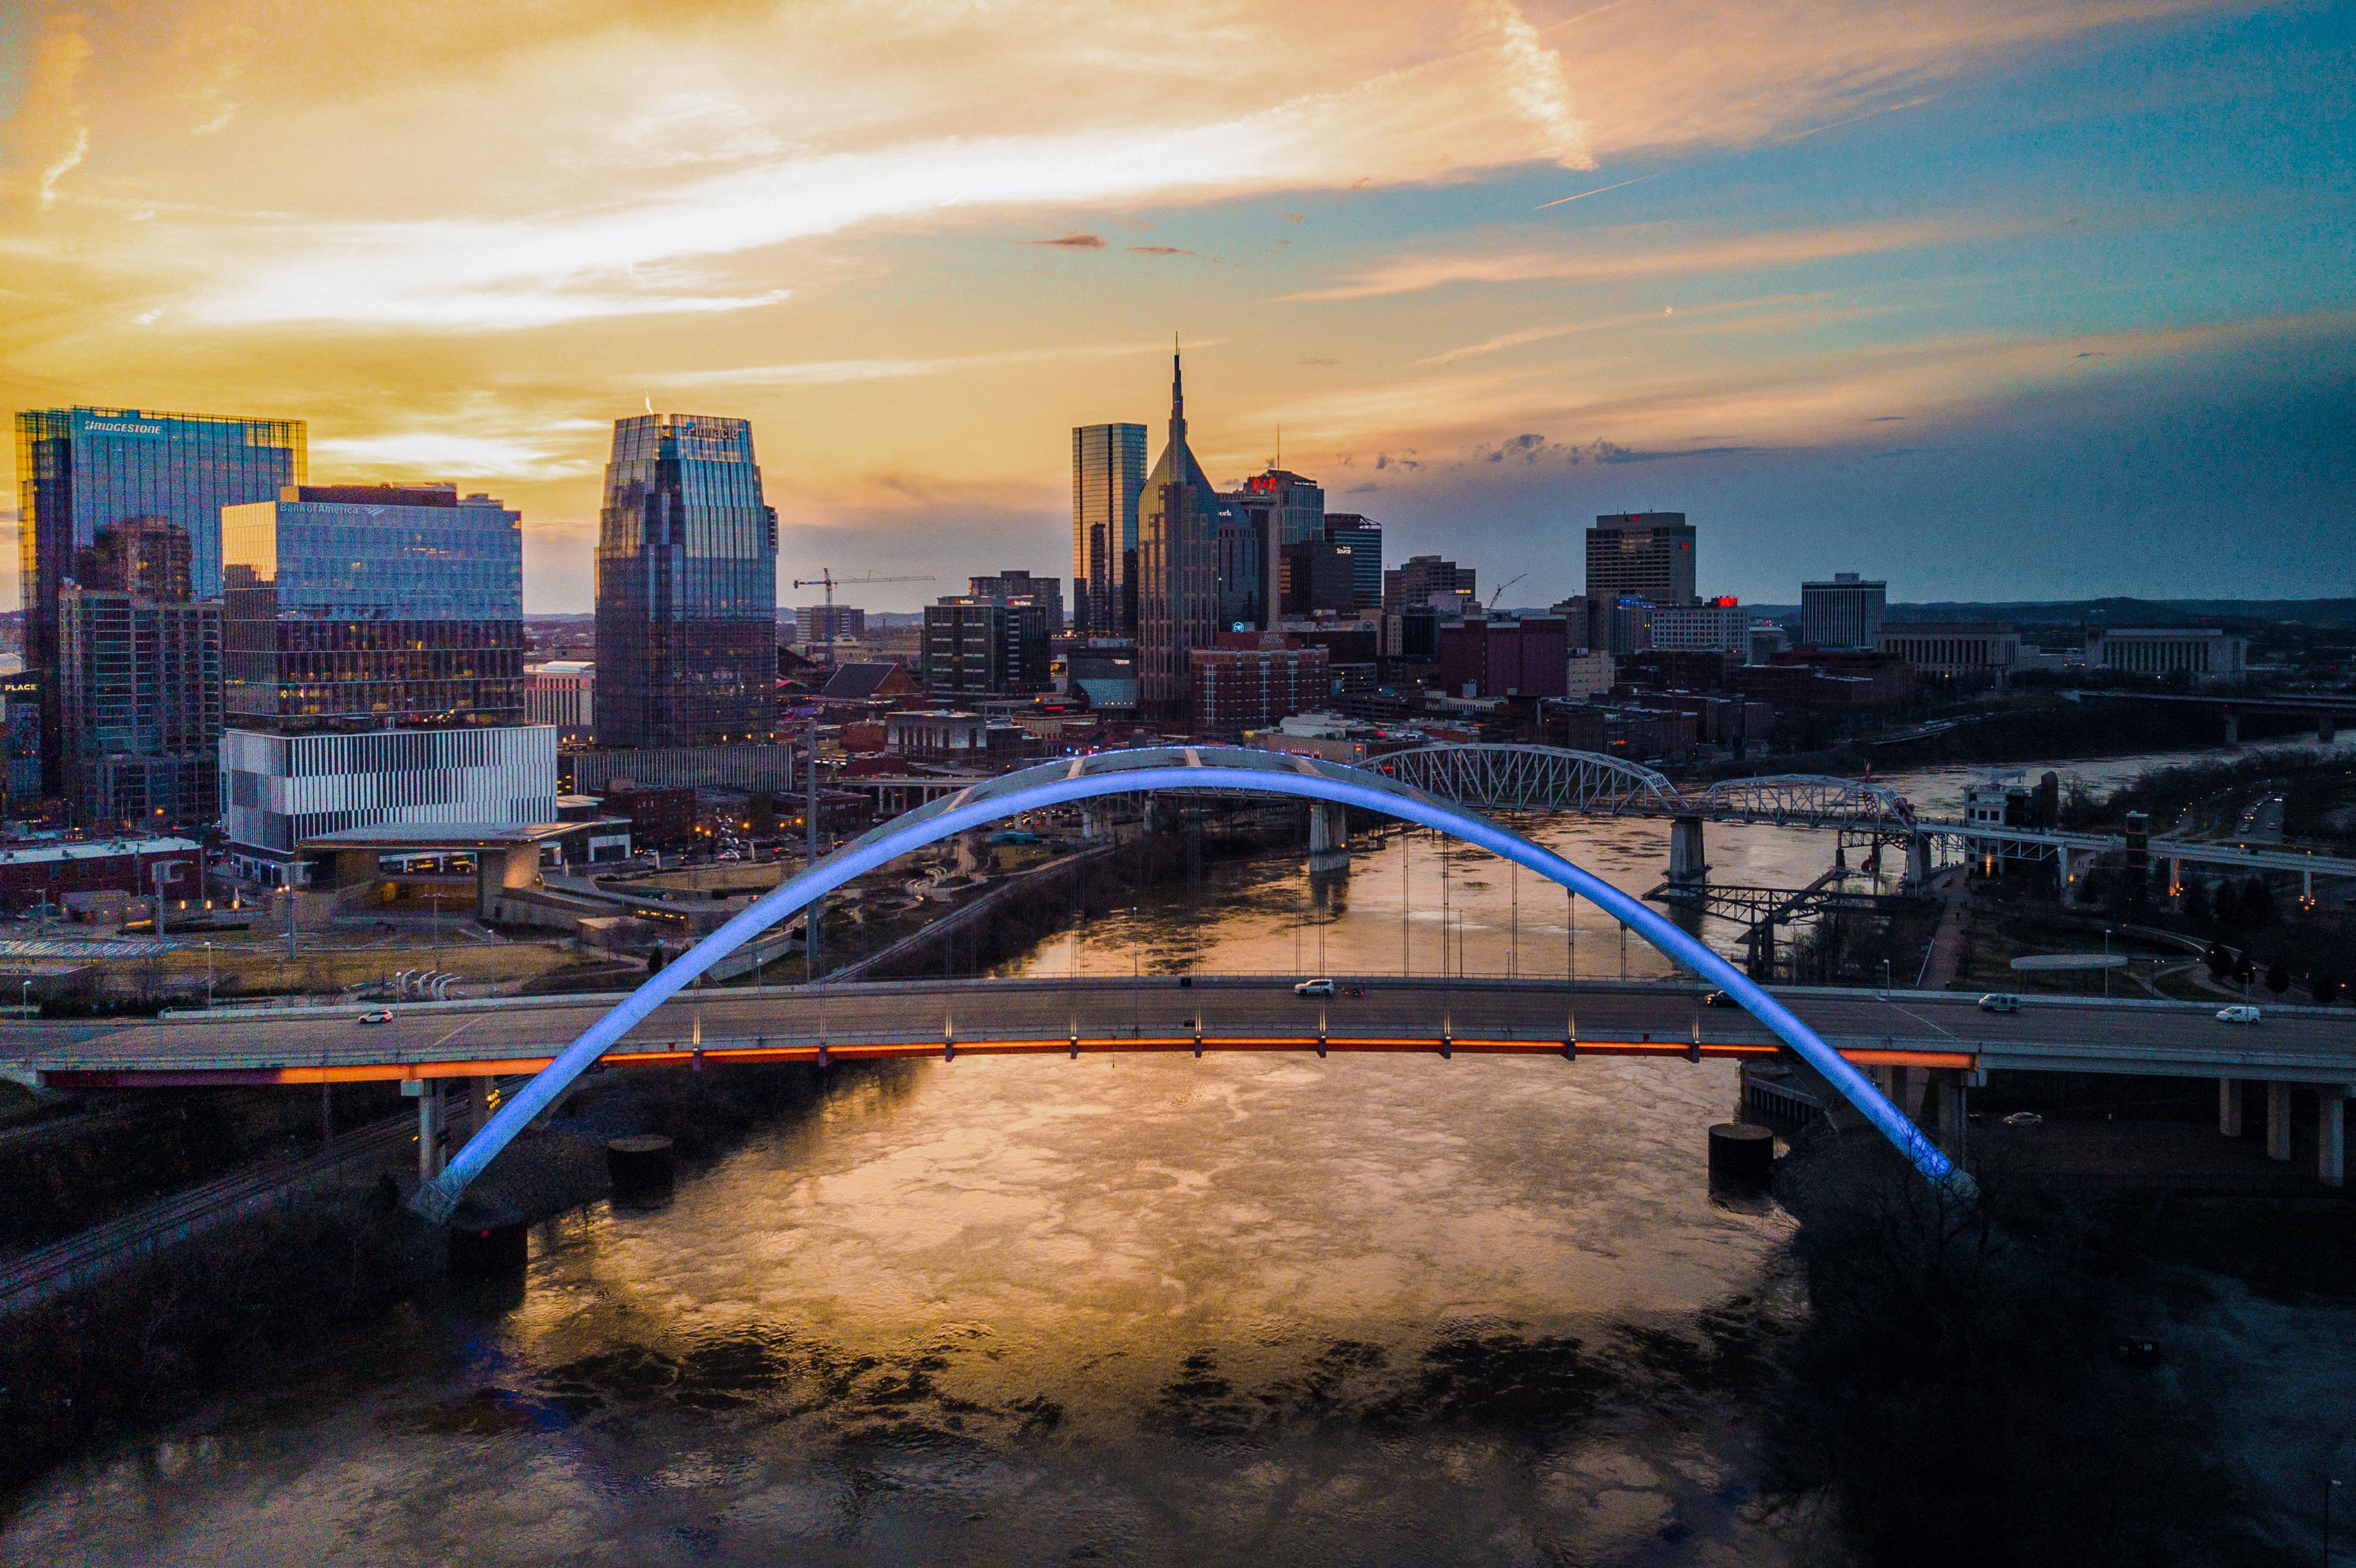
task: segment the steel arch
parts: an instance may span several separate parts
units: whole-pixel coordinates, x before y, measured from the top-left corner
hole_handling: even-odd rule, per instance
[[[1593,752],[1521,745],[1477,743],[1432,745],[1395,752],[1369,760],[1367,768],[1445,801],[1488,809],[1561,809],[1613,814],[1633,810],[1648,815],[1676,812],[1682,803],[1677,788],[1663,774],[1624,760]]]
[[[1290,755],[1241,749],[1184,747],[1102,752],[1001,775],[885,823],[758,900],[649,979],[582,1034],[477,1130],[439,1177],[417,1189],[411,1207],[432,1220],[448,1220],[466,1187],[509,1143],[631,1028],[731,951],[834,889],[917,848],[1023,812],[1108,795],[1161,790],[1272,794],[1353,806],[1430,827],[1514,861],[1594,901],[1664,954],[1720,988],[1811,1064],[1930,1180],[1968,1189],[1969,1179],[1852,1065],[1741,971],[1632,896],[1545,848],[1472,812],[1363,770]]]

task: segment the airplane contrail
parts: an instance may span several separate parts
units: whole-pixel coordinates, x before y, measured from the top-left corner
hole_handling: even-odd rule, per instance
[[[1593,189],[1538,205],[1536,210],[1542,210],[1620,188],[1654,177],[1653,176],[1644,176]]]

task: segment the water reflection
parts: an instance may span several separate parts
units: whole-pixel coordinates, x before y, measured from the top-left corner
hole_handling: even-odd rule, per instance
[[[1732,1107],[1733,1070],[1722,1062],[1217,1057],[973,1060],[900,1065],[839,1083],[815,1114],[684,1179],[660,1211],[595,1210],[541,1227],[521,1298],[457,1291],[402,1308],[305,1368],[256,1367],[255,1382],[187,1432],[51,1479],[0,1530],[0,1559],[24,1563],[263,1564],[847,1563],[1790,1563],[1824,1561],[1826,1547],[1762,1509],[1748,1400],[1794,1296],[1775,1264],[1786,1221],[1767,1202],[1710,1200],[1703,1132]],[[1367,971],[1461,972],[1619,974],[1617,926],[1505,864],[1418,836],[1362,855],[1347,879],[1316,884],[1294,860],[1224,866],[1010,968]],[[1541,840],[1638,894],[1665,872],[1665,825],[1606,821],[1534,824]],[[1711,826],[1715,880],[1797,887],[1829,863],[1829,837]],[[1937,810],[1947,772],[1901,784]],[[1666,965],[1635,944],[1626,972],[1657,976]]]

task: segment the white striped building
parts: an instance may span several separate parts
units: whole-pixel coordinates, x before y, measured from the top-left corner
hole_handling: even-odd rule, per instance
[[[220,796],[232,859],[242,871],[269,882],[282,882],[297,846],[305,839],[361,827],[412,824],[520,827],[557,821],[557,731],[547,725],[388,731],[288,736],[233,729],[222,732]]]

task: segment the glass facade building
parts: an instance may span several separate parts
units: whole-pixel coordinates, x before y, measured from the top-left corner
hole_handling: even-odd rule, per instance
[[[602,745],[642,747],[771,741],[775,734],[776,651],[776,516],[765,501],[748,421],[702,416],[652,414],[617,421],[605,479],[596,563],[596,740]]]
[[[1185,720],[1191,715],[1192,675],[1189,651],[1215,645],[1219,630],[1218,537],[1227,509],[1187,446],[1181,369],[1173,354],[1173,400],[1167,444],[1142,491],[1137,571],[1138,636],[1141,709],[1146,718],[1167,722]]]
[[[516,724],[525,717],[519,516],[486,496],[459,496],[452,485],[389,486],[294,486],[279,500],[227,508],[223,515],[223,671],[227,720],[232,725],[282,733]]]
[[[302,421],[218,417],[103,408],[76,408],[18,411],[15,427],[20,518],[20,589],[25,614],[26,671],[41,684],[43,792],[56,797],[71,789],[71,758],[62,742],[60,609],[62,591],[103,528],[136,518],[177,525],[187,537],[192,595],[202,602],[221,592],[220,513],[224,507],[268,499],[305,478],[305,429]]]
[[[1114,423],[1074,428],[1073,438],[1074,588],[1071,629],[1079,635],[1096,637],[1135,637],[1138,629],[1137,568],[1141,498],[1147,477],[1146,429],[1142,424]]]

